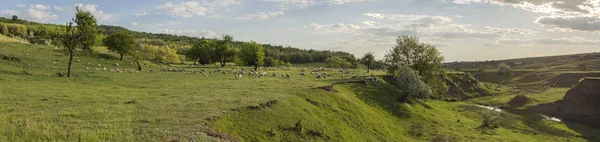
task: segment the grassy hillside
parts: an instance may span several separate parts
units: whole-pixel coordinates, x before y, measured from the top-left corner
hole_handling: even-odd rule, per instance
[[[396,101],[402,91],[380,79],[378,83],[371,82],[367,84],[344,83],[333,86],[334,92],[316,88],[342,81],[350,81],[349,77],[366,75],[365,71],[355,70],[341,78],[342,74],[334,70],[326,70],[331,75],[326,79],[317,79],[313,76],[299,76],[300,68],[267,70],[268,74],[277,73],[277,77],[258,78],[245,75],[241,80],[236,80],[232,74],[215,73],[203,74],[159,72],[159,68],[178,68],[183,67],[187,70],[197,71],[201,70],[214,71],[218,69],[193,66],[173,66],[156,64],[149,62],[143,63],[144,73],[115,73],[93,70],[93,68],[118,68],[113,64],[120,63],[120,69],[133,69],[137,67],[128,60],[118,61],[116,55],[102,54],[91,56],[76,56],[72,78],[57,77],[57,73],[66,73],[67,56],[61,55],[62,50],[53,47],[15,43],[0,43],[0,54],[8,58],[0,58],[0,141],[221,141],[225,140],[256,141],[464,141],[583,141],[591,134],[600,133],[597,129],[575,124],[555,122],[503,112],[504,119],[498,129],[480,128],[483,118],[480,114],[487,111],[470,102],[419,101],[404,103]],[[293,75],[290,79],[279,77],[283,72]],[[227,67],[220,70],[240,70],[242,67]],[[383,71],[374,71],[374,75],[383,75]],[[94,66],[86,70],[88,63]],[[151,67],[155,72],[146,72]]]
[[[501,60],[487,61],[465,62],[461,62],[447,63],[447,68],[454,69],[464,69],[466,70],[483,68],[488,69],[496,69],[500,63],[505,63],[516,69],[525,70],[537,70],[541,69],[548,70],[579,70],[580,64],[585,64],[587,68],[592,70],[599,69],[598,63],[600,63],[600,53],[586,53],[582,54],[564,55],[539,57],[524,58]]]

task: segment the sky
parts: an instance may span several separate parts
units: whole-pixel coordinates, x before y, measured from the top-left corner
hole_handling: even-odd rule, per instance
[[[136,31],[182,35],[197,37],[213,37],[218,38],[225,34],[232,35],[236,40],[250,41],[308,49],[346,51],[359,57],[368,52],[374,52],[379,60],[394,46],[398,37],[402,35],[418,36],[421,42],[435,45],[447,61],[477,61],[594,52],[600,51],[600,0],[142,0],[2,0],[0,7],[0,16],[9,17],[16,14],[19,18],[43,23],[64,24],[72,19],[77,6],[92,13],[100,24],[121,26]]]

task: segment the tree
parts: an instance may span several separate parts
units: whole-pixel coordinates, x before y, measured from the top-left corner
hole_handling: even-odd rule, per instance
[[[365,65],[366,67],[367,65],[367,73],[371,72],[370,71],[371,66],[375,63],[375,57],[373,52],[369,52],[365,54],[361,60],[361,64]]]
[[[186,58],[193,60],[203,65],[213,64],[214,62],[213,58],[214,50],[215,43],[209,40],[204,39],[194,45],[193,46],[186,54]]]
[[[120,60],[123,60],[123,55],[128,53],[133,50],[134,50],[135,46],[135,38],[126,31],[120,31],[110,35],[104,39],[103,44],[108,47],[109,50],[116,52],[120,54]]]
[[[142,43],[137,43],[133,50],[130,51],[131,56],[133,60],[137,63],[138,69],[138,71],[142,71],[142,68],[139,61],[152,59],[152,55],[154,51],[153,51]]]
[[[223,39],[219,41],[219,44],[215,50],[215,57],[219,60],[221,67],[224,67],[226,64],[226,62],[233,61],[233,57],[235,56],[233,51],[230,47],[233,41],[233,37],[230,35],[225,35],[221,38]]]
[[[345,59],[341,58],[343,57],[334,56],[334,57],[327,58],[325,61],[325,66],[333,68],[348,68],[352,66],[352,63],[351,63]]]
[[[504,63],[501,63],[498,67],[498,69],[497,74],[500,75],[512,76],[512,70],[510,66]]]
[[[406,66],[402,66],[402,65],[395,68],[398,70],[397,79],[396,77],[397,83],[397,87],[404,92],[404,97],[414,99],[425,99],[430,98],[431,94],[432,96],[432,91],[430,86],[428,86],[425,82],[421,80],[419,75],[413,70]]]
[[[68,22],[66,25],[66,30],[64,34],[60,36],[60,40],[62,45],[66,48],[69,53],[68,71],[67,76],[68,77],[72,76],[71,75],[71,71],[72,61],[75,50],[77,47],[79,43],[81,36],[78,34],[80,34],[73,26],[73,22]]]
[[[443,64],[444,58],[438,50],[433,45],[422,43],[420,43],[418,37],[414,36],[401,36],[396,40],[397,44],[384,56],[385,61],[388,65],[388,74],[396,76],[400,74],[399,67],[406,66],[416,71],[423,81],[431,87],[432,87],[433,92],[441,97],[443,95],[447,94],[448,87],[442,78],[444,75]]]
[[[263,46],[259,44],[258,45],[255,41],[251,41],[249,42],[244,44],[240,52],[240,58],[242,63],[246,65],[250,65],[255,67],[255,70],[258,70],[258,67],[262,65],[263,65],[264,61],[265,54],[263,50]]]
[[[81,46],[82,49],[87,50],[91,52],[90,47],[97,44],[99,41],[97,38],[98,34],[97,25],[98,27],[97,22],[93,15],[88,11],[83,11],[78,7],[76,7],[76,11],[75,18],[73,21],[77,24],[77,29],[81,34],[80,42]]]
[[[17,15],[13,15],[12,17],[12,21],[15,22],[19,20]]]

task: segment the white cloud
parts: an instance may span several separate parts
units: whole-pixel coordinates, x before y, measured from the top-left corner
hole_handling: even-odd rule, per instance
[[[26,7],[26,5],[24,4],[18,4],[17,7]]]
[[[364,2],[372,1],[376,1],[374,0],[263,0],[261,1],[269,2],[278,3],[277,6],[281,9],[279,10],[284,10],[288,7],[306,8],[307,7],[317,5],[339,5]]]
[[[67,11],[72,10],[72,7],[70,6],[53,6],[54,9],[58,11]]]
[[[344,4],[357,3],[361,2],[374,1],[372,0],[328,0],[329,5],[340,5]]]
[[[346,24],[342,23],[334,24],[323,25],[316,23],[312,23],[310,24],[305,26],[305,28],[312,28],[318,33],[323,33],[327,34],[336,33],[345,33],[352,32],[359,29],[363,29],[364,27],[352,24]]]
[[[118,19],[118,17],[117,16],[112,14],[108,14],[103,11],[97,10],[98,5],[94,4],[82,4],[80,3],[75,5],[81,9],[81,10],[88,11],[95,16],[96,19],[100,22],[112,22]]]
[[[50,6],[46,6],[41,4],[31,4],[28,6],[32,9],[42,10],[46,10],[50,9]]]
[[[373,17],[371,18],[380,19],[386,18],[384,17],[386,16],[380,13],[365,13],[364,16]]]
[[[141,12],[137,12],[132,15],[137,16],[146,16],[150,14],[144,11]]]
[[[290,7],[295,7],[304,8],[309,6],[316,5],[317,3],[317,1],[313,0],[261,0],[264,1],[269,2],[278,3],[278,7],[285,7],[283,8]]]
[[[463,39],[467,38],[478,39],[496,39],[502,37],[501,33],[492,32],[488,31],[479,31],[472,29],[472,25],[468,24],[450,24],[448,25],[436,27],[433,31],[433,36],[438,37],[450,39]]]
[[[573,31],[596,32],[600,32],[600,0],[440,0],[442,1],[451,2],[459,4],[484,3],[493,4],[504,6],[509,6],[541,14],[541,16],[534,22],[544,27],[549,27],[548,31]]]
[[[205,30],[198,31],[194,30],[183,30],[165,29],[160,29],[159,32],[162,33],[168,34],[179,35],[195,37],[213,37],[217,35],[217,34],[211,31]]]
[[[142,26],[140,24],[136,22],[132,22],[132,24],[131,25],[135,27],[140,26]]]
[[[266,20],[271,18],[272,17],[284,15],[284,12],[279,11],[277,12],[258,12],[251,14],[245,14],[242,16],[234,17],[234,19],[239,20]]]
[[[574,30],[578,31],[591,32],[600,32],[600,18],[599,16],[591,17],[593,16],[587,17],[568,17],[548,16],[543,16],[539,18],[534,22],[542,25],[546,25],[554,27],[556,29],[552,29],[550,30],[565,31]]]
[[[534,34],[537,32],[525,29],[511,28],[493,28],[488,26],[484,27],[490,32],[492,33],[507,34],[512,34],[525,35],[529,35]]]
[[[37,22],[47,22],[58,18],[58,15],[55,14],[51,12],[43,11],[45,10],[40,10],[36,8],[29,8],[22,11],[8,10],[0,11],[0,15],[8,17],[15,15],[19,16],[19,18],[24,19],[25,19]]]
[[[193,1],[181,2],[177,4],[171,3],[173,2],[168,2],[164,4],[157,7],[155,8],[161,10],[165,13],[172,16],[184,17],[185,18],[190,18],[194,16],[204,16],[210,13],[216,13],[219,8],[232,5],[240,4],[242,3],[236,0],[216,0],[212,2],[202,1],[203,2]]]
[[[600,45],[600,40],[588,40],[584,38],[580,37],[567,37],[563,38],[548,38],[528,39],[508,39],[498,40],[498,43],[503,44],[533,44],[554,45]]]

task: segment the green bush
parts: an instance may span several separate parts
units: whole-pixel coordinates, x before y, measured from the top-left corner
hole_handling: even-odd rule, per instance
[[[0,34],[8,36],[9,35],[8,26],[4,23],[0,23]]]
[[[403,91],[407,98],[412,99],[425,99],[432,98],[432,91],[431,87],[421,80],[419,75],[413,70],[406,66],[401,66],[396,68],[399,74],[398,75],[396,79],[397,81],[397,88],[401,89]]]

